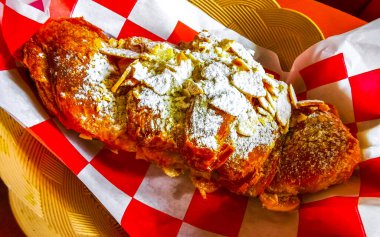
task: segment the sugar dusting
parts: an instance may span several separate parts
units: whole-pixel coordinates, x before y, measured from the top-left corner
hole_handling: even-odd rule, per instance
[[[101,117],[107,116],[112,118],[115,110],[115,97],[113,93],[109,90],[109,85],[106,84],[110,75],[114,71],[106,56],[99,53],[95,53],[91,59],[82,84],[74,96],[74,98],[80,101],[83,100],[88,100],[89,97],[95,104],[96,110]]]
[[[195,100],[192,113],[191,114],[190,121],[189,136],[190,140],[194,140],[196,145],[202,147],[206,147],[215,150],[218,148],[218,144],[216,138],[218,131],[223,120],[222,116],[216,114],[214,110],[208,107],[208,101],[206,96],[198,96]]]
[[[137,102],[136,109],[144,109],[155,118],[150,124],[152,131],[163,131],[167,134],[174,136],[174,128],[180,127],[187,138],[200,148],[208,148],[217,152],[221,145],[217,135],[224,120],[223,113],[234,117],[234,121],[230,125],[227,141],[236,148],[232,158],[247,158],[249,153],[256,147],[262,145],[272,146],[279,133],[279,128],[287,126],[290,114],[290,103],[287,97],[288,90],[285,86],[281,86],[274,80],[268,77],[260,64],[253,59],[253,52],[244,48],[241,44],[234,41],[219,39],[203,31],[196,36],[195,40],[178,48],[170,44],[153,42],[143,42],[141,48],[145,49],[132,65],[131,76],[135,78],[138,82],[132,89]],[[101,83],[101,79],[110,73],[107,66],[102,58],[98,57],[93,71],[89,70],[92,79],[85,83],[83,90],[86,90],[86,85],[91,86],[95,83]],[[98,97],[96,93],[90,96]]]

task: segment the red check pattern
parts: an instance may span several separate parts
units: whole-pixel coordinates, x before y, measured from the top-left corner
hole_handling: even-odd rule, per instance
[[[199,192],[195,192],[190,204],[189,208],[184,219],[184,221],[194,226],[225,236],[237,236],[240,230],[241,223],[242,223],[248,199],[247,197],[238,196],[223,190],[207,195],[207,199],[203,199]]]
[[[379,197],[380,199],[380,171],[379,173],[380,167],[380,157],[377,158],[365,161],[360,164],[360,173],[361,179],[360,196],[363,197]]]
[[[379,104],[380,100],[380,69],[374,70],[350,77],[349,80],[351,88],[353,100],[353,104],[355,113],[355,118],[357,122],[371,120],[380,118],[380,108]]]
[[[175,218],[162,212],[155,209],[135,199],[134,198],[128,206],[122,220],[121,225],[126,228],[127,232],[132,236],[163,236],[161,235],[170,236],[176,236],[182,224],[181,220]]]
[[[297,213],[290,214],[291,222],[285,214],[268,212],[261,208],[256,200],[239,196],[223,191],[212,193],[204,200],[186,179],[171,179],[161,185],[156,179],[166,179],[162,173],[144,161],[134,159],[135,153],[122,152],[115,154],[105,148],[101,149],[94,154],[88,153],[66,137],[52,119],[36,123],[28,129],[76,174],[102,202],[131,236],[192,236],[196,235],[207,236],[240,236],[264,233],[270,236],[366,236],[366,233],[377,233],[371,222],[372,218],[366,215],[373,213],[366,205],[380,202],[375,198],[380,198],[380,158],[376,158],[376,139],[369,139],[365,129],[358,129],[357,123],[364,123],[380,118],[380,108],[377,104],[380,99],[380,69],[365,71],[356,75],[349,75],[347,68],[347,57],[352,57],[344,52],[340,52],[321,59],[313,59],[311,63],[298,69],[306,89],[298,94],[303,100],[315,96],[324,88],[330,90],[344,88],[343,99],[336,98],[334,102],[345,101],[341,106],[353,115],[346,116],[347,125],[353,133],[358,135],[367,154],[366,159],[360,166],[360,192],[353,196],[337,196],[303,204]],[[144,16],[144,12],[140,12],[143,4],[151,4],[148,0],[129,1],[117,0],[113,1],[99,0],[51,0],[50,6],[41,6],[39,2],[34,5],[42,12],[49,8],[51,18],[70,16],[74,13],[88,14],[93,24],[100,26],[106,21],[112,22],[114,18],[120,25],[110,29],[120,38],[132,36],[142,36],[155,40],[167,40],[172,43],[191,40],[197,31],[175,17],[176,11],[170,10],[166,2],[150,1],[163,6],[154,10],[154,15],[144,18],[144,24],[137,23],[142,21],[138,16]],[[2,19],[2,31],[4,36],[0,38],[0,72],[7,72],[16,66],[11,57],[16,51],[42,25],[26,13],[22,14],[5,4]],[[167,18],[167,23],[163,29],[158,25],[153,32],[149,29],[155,24],[154,20]],[[91,9],[86,9],[86,3],[90,3],[101,16],[92,16]],[[274,230],[273,226],[280,227],[283,231]],[[330,96],[321,94],[321,98]],[[17,110],[13,115],[17,117]]]
[[[300,73],[303,79],[308,90],[309,90],[331,83],[339,81],[343,79],[347,78],[347,71],[345,66],[344,57],[342,53],[332,57],[322,60],[318,62],[300,70]]]
[[[96,169],[113,184],[119,189],[126,193],[127,195],[132,196],[136,193],[138,188],[143,180],[146,173],[149,167],[149,163],[143,160],[139,160],[135,159],[135,153],[131,153],[120,151],[118,155],[107,149],[106,148],[100,151],[90,163]]]
[[[303,237],[335,236],[341,236],[364,237],[365,235],[360,216],[357,209],[358,203],[358,197],[334,197],[318,201],[305,204],[300,208],[299,213],[300,221],[298,231],[298,236]]]
[[[14,10],[10,8],[5,5],[3,15],[3,21],[2,28],[4,37],[6,41],[7,47],[11,54],[15,54],[16,50],[20,48],[22,44],[26,42],[42,25],[41,24],[30,19],[25,17]],[[13,32],[20,28],[21,25],[23,30],[22,34]],[[13,19],[8,21],[5,19]]]
[[[144,37],[155,41],[163,41],[163,39],[153,33],[152,33],[140,26],[136,24],[131,21],[127,20],[122,29],[119,35],[119,38],[125,38],[129,37],[138,36]]]

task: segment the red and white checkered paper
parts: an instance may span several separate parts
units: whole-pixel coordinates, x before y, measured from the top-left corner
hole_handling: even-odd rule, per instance
[[[171,0],[21,0],[0,0],[0,17],[3,37],[0,37],[0,106],[15,118],[60,159],[92,192],[131,236],[360,236],[380,236],[380,23],[380,19],[354,31],[327,39],[311,47],[297,58],[290,72],[281,72],[277,57],[271,52],[256,46],[248,40],[229,30],[186,1]],[[198,30],[205,29],[221,37],[232,38],[257,51],[257,59],[267,68],[277,73],[294,85],[300,98],[322,99],[335,105],[341,113],[342,119],[360,141],[364,159],[351,179],[345,184],[334,186],[325,191],[303,197],[303,203],[299,210],[287,213],[273,212],[263,209],[257,199],[238,196],[222,190],[208,195],[206,200],[195,189],[187,177],[170,178],[164,175],[160,169],[142,160],[134,160],[135,154],[123,152],[117,155],[104,148],[102,142],[81,140],[75,132],[66,130],[56,119],[49,117],[39,101],[24,70],[18,67],[11,55],[49,19],[50,18],[82,16],[111,35],[120,38],[136,35],[143,36],[156,40],[166,40],[173,43],[191,40]]]

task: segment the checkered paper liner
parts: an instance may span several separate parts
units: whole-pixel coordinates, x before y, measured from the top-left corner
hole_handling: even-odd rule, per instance
[[[324,40],[308,49],[296,59],[290,72],[282,72],[276,56],[271,52],[256,46],[251,42],[226,28],[186,1],[164,0],[113,1],[99,0],[0,0],[0,17],[3,35],[0,39],[0,106],[15,118],[62,161],[91,191],[131,236],[341,236],[380,236],[380,145],[380,19],[351,32]],[[259,61],[267,68],[281,75],[283,79],[294,85],[300,98],[321,99],[337,106],[343,121],[360,142],[364,159],[350,180],[346,183],[312,195],[305,195],[300,210],[287,213],[273,212],[263,209],[257,199],[235,195],[223,190],[208,195],[204,200],[187,177],[170,178],[164,175],[160,169],[142,160],[134,160],[135,153],[121,152],[117,155],[109,151],[100,142],[81,140],[75,132],[67,130],[54,118],[50,118],[40,103],[24,70],[18,67],[11,55],[50,18],[65,17],[82,16],[114,37],[123,38],[134,35],[144,36],[156,40],[166,40],[173,43],[191,40],[198,30],[206,29],[219,36],[238,40],[247,47],[254,48]]]

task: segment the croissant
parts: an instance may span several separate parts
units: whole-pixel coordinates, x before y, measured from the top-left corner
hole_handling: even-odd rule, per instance
[[[50,113],[58,118],[65,127],[75,130],[85,139],[97,139],[104,142],[110,149],[136,152],[136,157],[155,163],[168,175],[172,177],[187,173],[203,196],[222,187],[240,195],[259,196],[265,207],[275,210],[290,210],[300,205],[297,195],[307,192],[315,192],[348,179],[361,158],[358,142],[343,125],[333,108],[320,101],[308,102],[297,101],[292,87],[268,74],[253,57],[253,51],[232,40],[218,38],[205,31],[200,32],[191,42],[174,45],[138,37],[117,40],[106,36],[101,30],[80,18],[70,18],[49,21],[23,46],[21,59],[35,83],[41,100]],[[298,175],[306,172],[311,174],[306,180]],[[322,147],[326,147],[326,152],[321,151]]]

